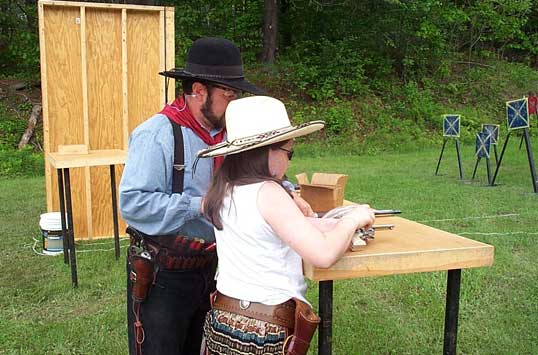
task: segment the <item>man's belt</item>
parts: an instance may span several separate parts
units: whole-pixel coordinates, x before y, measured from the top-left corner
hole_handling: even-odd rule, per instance
[[[212,303],[212,308],[233,313],[278,325],[287,328],[291,331],[293,331],[295,323],[295,301],[291,299],[283,303],[276,305],[267,305],[260,303],[241,300],[227,296],[216,291],[211,295]]]
[[[215,243],[210,243],[178,235],[162,236],[150,236],[142,233],[129,226],[126,231],[131,237],[131,245],[136,245],[141,247],[148,251],[156,262],[160,269],[169,270],[202,269],[209,267],[215,264],[217,259]]]

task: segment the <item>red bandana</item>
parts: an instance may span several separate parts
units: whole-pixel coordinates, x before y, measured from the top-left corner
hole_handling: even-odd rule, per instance
[[[174,122],[182,126],[189,128],[200,138],[207,144],[211,146],[219,143],[223,140],[225,133],[224,129],[213,137],[209,133],[206,129],[202,127],[198,121],[194,117],[186,104],[183,96],[177,98],[171,105],[166,105],[160,113],[166,116]],[[214,157],[214,170],[222,164],[224,156]]]

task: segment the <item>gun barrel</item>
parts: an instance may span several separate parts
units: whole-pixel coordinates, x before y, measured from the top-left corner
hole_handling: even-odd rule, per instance
[[[386,216],[398,214],[401,214],[401,211],[399,210],[395,210],[387,209],[385,210],[375,210],[375,212],[374,212],[376,216]]]
[[[395,228],[395,225],[393,224],[380,224],[378,225],[373,225],[372,228],[377,231],[378,230],[391,230]]]

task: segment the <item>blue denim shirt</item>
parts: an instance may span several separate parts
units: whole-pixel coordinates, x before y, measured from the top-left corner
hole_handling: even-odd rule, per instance
[[[184,174],[184,193],[172,193],[172,183],[174,152],[174,140],[172,127],[167,117],[161,114],[156,114],[136,128],[130,136],[128,155],[119,188],[119,204],[122,217],[128,224],[142,232],[151,235],[181,234],[186,236],[197,237],[211,242],[215,239],[212,225],[201,215],[200,209],[201,199],[209,187],[213,173],[213,159],[200,159],[193,177],[192,169],[198,150],[207,148],[207,144],[202,141],[190,128],[182,127],[184,146],[185,169]],[[212,130],[211,135],[215,135],[220,131]]]

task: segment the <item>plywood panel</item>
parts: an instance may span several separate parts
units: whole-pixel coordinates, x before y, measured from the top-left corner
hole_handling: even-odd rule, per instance
[[[123,145],[122,122],[122,40],[121,11],[86,8],[86,40],[87,62],[89,126],[90,149],[94,150],[105,149],[121,149]],[[111,198],[110,197],[110,176],[108,167],[92,167],[90,173],[91,187],[91,202],[92,208],[91,219],[93,227],[93,236],[101,236],[106,235],[113,230]]]
[[[90,150],[107,149],[122,149],[123,140],[122,131],[122,77],[121,70],[122,60],[121,11],[117,11],[93,9],[86,9],[86,39],[89,115]]]
[[[71,190],[72,198],[73,215],[74,233],[79,238],[88,238],[88,218],[87,214],[88,212],[86,203],[87,199],[86,172],[86,168],[77,168],[75,169],[70,169]],[[57,211],[59,211],[59,207],[58,205]]]
[[[163,70],[160,66],[161,62],[160,43],[161,34],[160,23],[160,13],[149,13],[137,11],[127,11],[127,26],[128,96],[129,133],[138,125],[160,110],[164,104],[161,99],[163,81],[158,72]]]
[[[46,87],[47,95],[48,117],[44,117],[47,121],[49,139],[48,144],[50,151],[56,151],[59,144],[84,144],[84,130],[82,98],[82,83],[80,9],[64,7],[44,7],[44,17],[45,45],[48,58],[54,58],[54,60],[47,60],[47,83]],[[75,235],[87,235],[87,228],[85,198],[85,192],[86,186],[83,172],[78,171],[71,171],[72,201],[74,206],[80,206],[74,215]],[[58,195],[57,178],[51,180],[50,192],[54,195]],[[56,197],[52,205],[52,209],[59,210],[59,206]]]
[[[51,151],[56,151],[59,144],[84,144],[82,101],[79,99],[82,97],[80,27],[77,23],[80,19],[80,10],[61,7],[50,8],[45,6],[45,31],[47,35],[45,43],[47,50],[47,57],[55,59],[47,62],[47,79],[48,105],[49,113],[48,122]]]
[[[107,165],[100,167],[91,167],[91,177],[93,186],[102,186],[101,193],[95,193],[95,189],[92,189],[92,204],[94,207],[92,211],[93,229],[94,237],[98,238],[107,237],[113,237],[113,222],[110,181],[110,169]],[[116,166],[115,170],[116,174],[116,191],[119,191],[119,183],[121,175],[123,171],[123,166]],[[126,227],[126,223],[122,220],[118,210],[119,226],[119,230],[120,234],[124,234]],[[95,207],[99,205],[99,209]]]
[[[108,234],[112,237],[113,226],[112,211],[109,167],[91,167],[91,173],[92,189],[92,205],[96,207],[92,211],[92,219],[94,236],[103,236]]]

